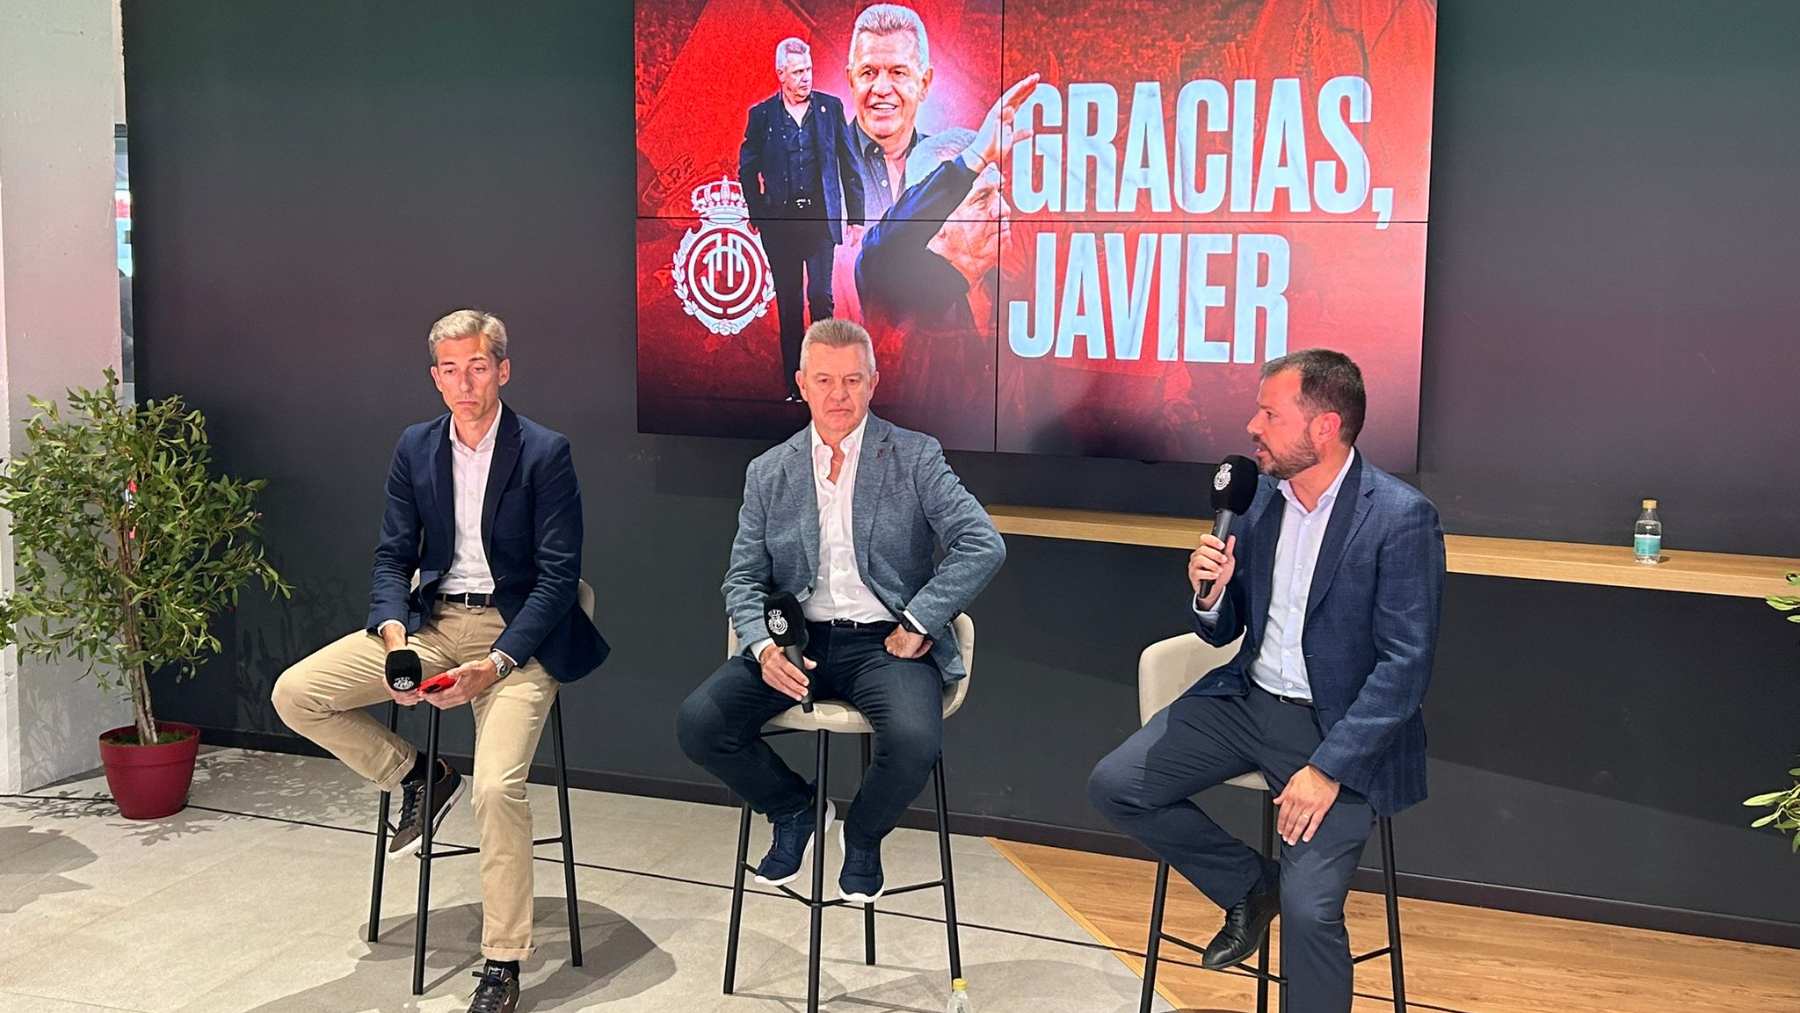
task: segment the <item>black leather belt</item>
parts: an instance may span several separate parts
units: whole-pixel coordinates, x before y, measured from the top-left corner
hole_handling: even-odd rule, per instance
[[[1254,689],[1271,697],[1281,703],[1310,709],[1314,706],[1312,699],[1285,696],[1270,692],[1259,684],[1251,683]]]
[[[833,628],[865,630],[883,630],[890,629],[896,625],[894,621],[862,622],[841,618],[835,618],[817,623],[814,625],[825,625]]]
[[[463,605],[472,608],[482,608],[489,607],[493,601],[492,594],[466,592],[454,594],[437,594],[437,600]]]

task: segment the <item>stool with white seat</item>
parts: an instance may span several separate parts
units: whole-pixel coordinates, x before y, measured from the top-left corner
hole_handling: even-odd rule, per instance
[[[534,840],[534,847],[549,844],[561,844],[570,937],[572,965],[582,966],[581,943],[561,710],[560,690],[550,708],[549,721],[552,737],[561,832],[556,837]],[[460,847],[433,852],[434,820],[424,819],[418,856],[420,860],[413,965],[412,995],[423,995],[424,957],[427,944],[431,864],[433,860],[480,853],[477,847]],[[389,822],[391,793],[381,792],[377,824],[368,941],[376,942],[379,934],[380,911],[388,834],[393,830]],[[428,705],[427,771],[437,770],[441,709]],[[595,607],[594,591],[585,580],[578,582],[577,605],[592,620]],[[428,814],[432,811],[431,783],[434,778],[427,776],[420,812]],[[399,703],[389,704],[388,729],[393,732],[398,726]]]
[[[828,747],[830,734],[861,735],[863,771],[870,766],[872,728],[862,713],[843,701],[819,700],[810,714],[796,704],[767,723],[763,736],[811,732],[815,734],[816,768],[815,827],[824,828],[827,801]],[[962,977],[951,853],[947,825],[945,774],[941,755],[932,769],[940,860],[940,879],[884,891],[884,897],[942,887],[944,897],[951,980]],[[822,913],[825,908],[847,905],[842,899],[828,901],[823,898],[825,842],[821,833],[814,843],[812,858],[812,888],[808,897],[785,886],[776,887],[784,895],[809,906],[811,919],[808,958],[808,1013],[817,1013],[819,1002]],[[746,802],[741,809],[723,985],[724,994],[733,993],[746,874],[756,871],[747,863],[752,810]],[[965,614],[958,614],[953,624],[966,676],[944,687],[942,715],[948,720],[965,702],[972,674],[975,636],[973,621]],[[875,964],[875,904],[864,904],[865,964]],[[727,657],[741,653],[734,630],[727,630]]]
[[[1146,723],[1210,671],[1230,660],[1238,651],[1238,643],[1216,648],[1191,633],[1150,644],[1140,655],[1138,684],[1141,723]],[[1406,1006],[1391,818],[1377,818],[1382,850],[1389,945],[1353,958],[1356,963],[1389,956],[1396,1013],[1405,1013]],[[1170,865],[1159,860],[1154,894],[1139,1012],[1148,1013],[1152,1008],[1160,946],[1165,940],[1203,955],[1205,948],[1162,931]],[[1276,857],[1275,824],[1277,810],[1268,784],[1260,773],[1254,772],[1226,780],[1226,785],[1260,791],[1265,795],[1262,829],[1262,855],[1271,861]],[[1257,1011],[1267,1013],[1269,983],[1279,986],[1279,1009],[1286,1011],[1286,979],[1269,971],[1270,940],[1265,934],[1253,973],[1257,980]]]

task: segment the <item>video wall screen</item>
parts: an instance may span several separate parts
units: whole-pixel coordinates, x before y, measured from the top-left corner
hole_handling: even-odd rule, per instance
[[[804,326],[827,315],[858,321],[873,335],[880,378],[873,410],[955,449],[1202,462],[1243,451],[1262,363],[1291,350],[1324,345],[1351,354],[1364,368],[1371,412],[1358,446],[1388,470],[1415,471],[1437,5],[1429,0],[926,0],[901,5],[844,0],[638,0],[636,8],[637,311],[639,430],[649,432],[781,439],[807,421],[791,378]]]

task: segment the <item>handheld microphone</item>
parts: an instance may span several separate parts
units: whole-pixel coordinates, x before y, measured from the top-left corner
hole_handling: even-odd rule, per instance
[[[807,670],[804,662],[803,653],[808,643],[808,632],[806,622],[797,598],[791,593],[772,594],[765,599],[764,612],[766,630],[776,645],[780,647],[789,663],[804,674]],[[800,702],[803,711],[809,713],[813,710],[813,697],[810,686]]]
[[[385,679],[390,688],[396,692],[405,693],[418,689],[422,678],[422,667],[420,659],[414,650],[404,648],[387,652],[385,659]]]
[[[1254,460],[1240,455],[1232,455],[1225,458],[1218,466],[1213,479],[1211,499],[1215,514],[1212,534],[1222,542],[1228,541],[1237,519],[1247,512],[1255,496],[1258,484],[1259,472]],[[1211,595],[1212,581],[1202,581],[1196,597],[1203,599]]]

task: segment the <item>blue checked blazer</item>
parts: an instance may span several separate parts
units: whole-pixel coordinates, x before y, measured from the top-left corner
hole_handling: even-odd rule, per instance
[[[1343,481],[1329,520],[1307,600],[1301,643],[1323,741],[1311,758],[1312,766],[1366,797],[1379,815],[1390,815],[1426,798],[1426,737],[1421,707],[1431,673],[1446,569],[1443,537],[1436,508],[1424,495],[1358,456]],[[1265,475],[1235,544],[1236,569],[1210,628],[1188,609],[1198,636],[1216,647],[1243,637],[1234,658],[1205,676],[1187,692],[1200,695],[1243,696],[1249,692],[1251,667],[1260,652],[1272,593],[1274,557],[1286,506],[1275,481]]]

